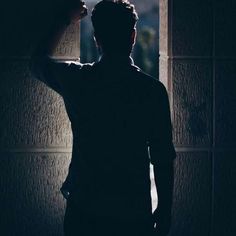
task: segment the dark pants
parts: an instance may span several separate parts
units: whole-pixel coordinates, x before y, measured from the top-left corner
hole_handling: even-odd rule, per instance
[[[106,236],[153,236],[153,225],[151,220],[143,219],[135,219],[134,215],[134,219],[126,220],[121,218],[111,217],[104,217],[91,215],[80,209],[72,202],[68,200],[64,221],[64,232],[65,236],[101,236],[99,235]]]

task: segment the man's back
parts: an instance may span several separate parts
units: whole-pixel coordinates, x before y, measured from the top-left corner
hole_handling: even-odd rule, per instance
[[[148,153],[148,144],[150,133],[150,128],[155,128],[151,116],[151,108],[158,106],[158,101],[155,101],[154,92],[158,93],[160,84],[152,78],[141,72],[138,68],[131,64],[131,58],[117,58],[103,58],[100,62],[93,65],[84,65],[79,69],[72,65],[71,82],[68,86],[67,92],[63,95],[68,114],[71,121],[74,139],[73,146],[73,154],[71,168],[70,176],[75,176],[70,180],[74,186],[78,203],[83,203],[87,210],[97,208],[97,212],[104,214],[112,214],[111,208],[117,207],[116,214],[123,216],[125,211],[127,217],[134,214],[138,217],[145,217],[151,213],[150,179],[149,172],[150,159]],[[65,80],[69,80],[65,75]]]

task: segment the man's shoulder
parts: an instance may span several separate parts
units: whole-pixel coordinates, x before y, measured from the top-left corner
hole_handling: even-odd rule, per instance
[[[91,71],[93,74],[94,67],[94,63],[82,63],[79,61],[68,61],[62,64],[67,64],[67,70],[66,68],[67,74],[69,76],[77,78],[76,80],[78,80],[79,77],[80,79],[80,80],[87,77],[91,74]]]
[[[135,77],[136,77],[139,82],[140,83],[144,86],[152,90],[157,91],[157,90],[160,91],[166,90],[165,87],[161,81],[160,81],[156,78],[148,74],[143,71],[138,67],[137,66],[133,66],[133,69],[132,69],[136,75]]]

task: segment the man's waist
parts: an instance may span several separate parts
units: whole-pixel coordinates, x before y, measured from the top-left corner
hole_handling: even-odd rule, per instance
[[[127,195],[121,194],[117,195],[111,194],[103,194],[98,194],[92,195],[80,194],[82,195],[77,194],[73,194],[70,200],[74,202],[75,206],[88,213],[99,216],[112,217],[117,217],[130,219],[137,218],[145,218],[149,217],[152,213],[151,201],[151,197],[148,193],[146,196],[135,196],[135,194],[131,195]]]

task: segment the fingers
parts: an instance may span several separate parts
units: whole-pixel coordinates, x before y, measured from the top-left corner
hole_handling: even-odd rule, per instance
[[[72,5],[70,5],[68,12],[69,17],[71,21],[71,23],[76,23],[86,16],[88,14],[88,10],[85,4],[85,2],[76,0],[77,1],[74,1]]]
[[[81,18],[85,17],[88,13],[88,10],[85,4],[85,2],[81,2],[80,11],[80,16]]]
[[[83,1],[77,0],[75,4],[76,5],[83,7],[85,6],[85,2]]]
[[[88,10],[86,6],[84,9],[83,7],[83,10],[81,12],[81,18],[85,17],[88,13]]]
[[[84,1],[80,1],[79,4],[80,12],[82,17],[87,15],[88,10],[86,4],[85,6],[85,2]]]

